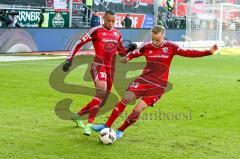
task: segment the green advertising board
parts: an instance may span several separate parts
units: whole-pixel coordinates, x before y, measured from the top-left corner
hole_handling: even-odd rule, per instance
[[[69,27],[69,13],[67,12],[56,12],[52,11],[50,12],[49,13],[49,27],[52,28],[60,28]]]
[[[30,10],[18,9],[15,11],[19,12],[19,15],[17,16],[19,24],[23,27],[38,27],[38,23],[40,20],[40,10]],[[45,12],[47,13],[49,18],[48,19],[48,28],[60,28],[69,27],[69,13],[67,12],[60,12],[49,11]]]
[[[38,23],[40,19],[39,14],[40,16],[40,11],[38,10],[15,10],[20,14],[16,17],[18,18],[18,23],[23,27],[38,27]]]

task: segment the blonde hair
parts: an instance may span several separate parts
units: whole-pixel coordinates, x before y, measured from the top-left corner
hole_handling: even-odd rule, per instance
[[[165,34],[165,30],[166,31],[164,27],[165,26],[159,25],[154,25],[151,30],[153,32],[151,33],[157,34],[161,32],[163,34]]]

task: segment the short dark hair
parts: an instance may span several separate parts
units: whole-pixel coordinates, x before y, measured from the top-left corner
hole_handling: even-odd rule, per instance
[[[115,15],[115,12],[112,10],[108,10],[104,13],[106,14]]]

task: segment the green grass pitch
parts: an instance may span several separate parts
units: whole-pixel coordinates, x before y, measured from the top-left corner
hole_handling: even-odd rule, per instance
[[[0,159],[30,159],[34,158],[49,159],[62,159],[107,158],[120,159],[124,158],[135,159],[149,158],[164,159],[191,159],[195,158],[202,159],[224,158],[229,159],[240,159],[240,124],[240,56],[232,56],[216,55],[214,56],[195,59],[176,57],[173,61],[170,74],[170,80],[173,84],[173,89],[162,97],[162,99],[152,108],[147,109],[138,122],[133,126],[126,130],[124,138],[120,141],[116,141],[113,145],[102,145],[99,141],[96,133],[89,137],[82,135],[81,128],[75,128],[74,122],[59,119],[54,112],[55,103],[64,98],[70,98],[74,99],[71,110],[76,111],[89,101],[91,98],[86,96],[73,94],[65,94],[56,91],[49,86],[49,75],[55,67],[62,63],[62,59],[52,60],[26,61],[14,62],[0,62]],[[83,75],[82,72],[87,66],[82,66],[75,70],[67,77],[66,81],[78,84],[82,82]],[[167,114],[182,114],[181,118],[156,118],[160,111]],[[110,112],[97,118],[96,122],[100,123],[105,121]],[[123,122],[125,112],[114,125],[114,129]],[[126,110],[129,114],[133,106],[129,106]]]

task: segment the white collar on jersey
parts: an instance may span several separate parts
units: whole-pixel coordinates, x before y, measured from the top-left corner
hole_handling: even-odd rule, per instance
[[[109,30],[104,27],[102,23],[101,27],[102,25],[102,28],[108,31],[110,31],[114,29],[113,27]]]
[[[154,45],[152,41],[151,40],[151,45],[156,48],[159,48],[163,46],[166,40],[163,40],[162,44],[159,46],[158,47]]]

